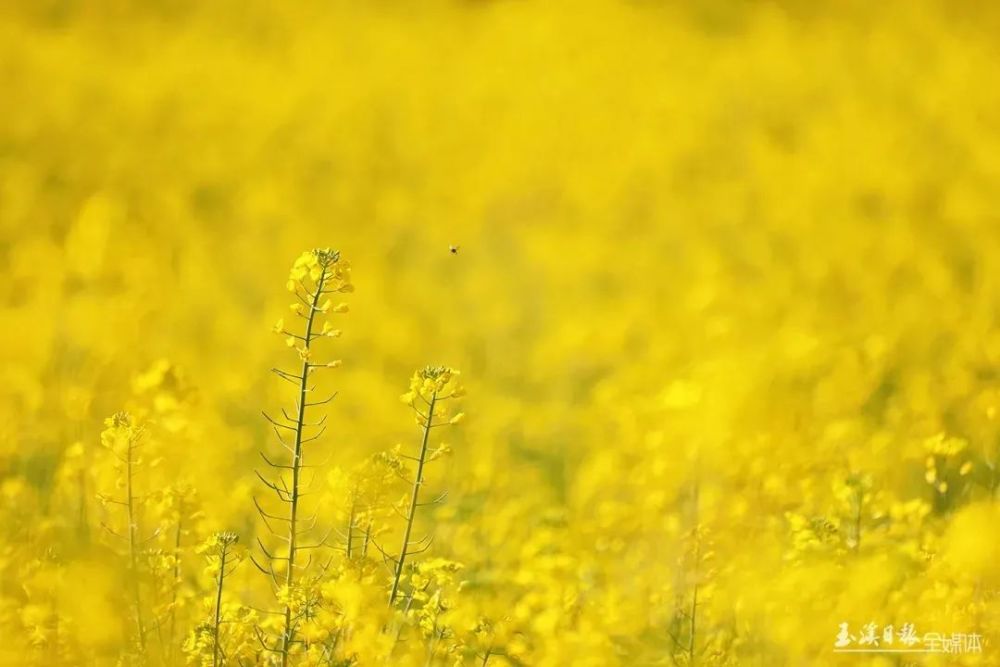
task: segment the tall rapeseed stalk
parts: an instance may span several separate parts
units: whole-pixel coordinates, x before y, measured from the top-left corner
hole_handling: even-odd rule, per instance
[[[410,391],[402,396],[402,400],[413,409],[420,432],[420,444],[416,456],[398,455],[414,463],[414,468],[408,504],[405,511],[403,536],[398,555],[392,560],[393,576],[389,599],[390,606],[396,603],[406,562],[409,557],[425,550],[430,546],[432,535],[416,541],[412,540],[412,532],[418,507],[439,502],[444,499],[444,494],[429,502],[420,503],[420,495],[424,480],[425,465],[447,451],[445,446],[430,450],[430,437],[433,429],[457,424],[465,415],[460,412],[450,417],[444,402],[463,396],[465,391],[458,382],[458,371],[442,366],[429,366],[415,373],[410,384]]]
[[[296,602],[297,571],[307,568],[310,562],[299,562],[300,552],[321,546],[325,539],[306,546],[299,540],[315,526],[315,515],[303,521],[300,515],[300,501],[303,494],[304,446],[322,436],[326,417],[312,423],[306,419],[310,409],[329,402],[334,396],[310,401],[315,388],[313,374],[318,370],[340,366],[340,361],[316,362],[315,348],[319,339],[337,337],[341,334],[327,319],[331,314],[347,312],[347,304],[334,305],[330,296],[353,291],[348,263],[341,260],[339,252],[324,248],[306,252],[297,259],[292,268],[287,285],[297,300],[291,304],[292,312],[301,322],[299,327],[288,327],[279,319],[274,331],[285,336],[287,345],[296,351],[299,363],[297,372],[273,368],[276,376],[296,387],[292,412],[282,409],[280,417],[265,416],[272,426],[280,444],[288,454],[283,462],[274,461],[262,452],[261,457],[271,470],[269,477],[258,472],[257,476],[286,508],[284,516],[268,512],[255,498],[255,504],[266,528],[285,545],[283,553],[270,550],[259,537],[258,543],[264,555],[264,563],[254,560],[254,564],[271,579],[275,595],[281,605],[282,625],[277,641],[270,643],[261,635],[264,648],[279,655],[281,667],[287,667],[298,623],[302,620]],[[275,572],[276,563],[282,567],[283,573]]]

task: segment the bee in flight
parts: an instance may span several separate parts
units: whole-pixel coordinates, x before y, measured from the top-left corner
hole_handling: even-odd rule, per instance
[[[459,245],[449,245],[449,250],[451,254],[458,254],[459,249]]]

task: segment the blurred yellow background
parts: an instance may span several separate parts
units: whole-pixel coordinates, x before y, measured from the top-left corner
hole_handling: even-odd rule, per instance
[[[214,664],[196,641],[212,586],[193,547],[215,530],[237,530],[250,548],[261,527],[253,507],[258,449],[275,446],[259,410],[290,404],[293,395],[267,369],[296,359],[268,328],[288,312],[287,269],[306,248],[332,245],[351,263],[355,288],[335,354],[344,364],[328,382],[338,393],[320,451],[320,525],[345,521],[341,479],[374,452],[416,445],[411,413],[398,400],[415,368],[440,362],[462,370],[468,419],[448,440],[454,453],[433,474],[450,499],[420,519],[438,535],[426,558],[446,558],[464,566],[437,635],[415,626],[404,649],[385,649],[384,576],[344,565],[325,581],[326,612],[311,642],[332,648],[318,658],[304,648],[298,664],[514,664],[537,665],[901,665],[894,657],[833,654],[839,624],[916,625],[918,632],[980,633],[988,640],[982,655],[915,657],[919,665],[1000,664],[992,638],[1000,628],[999,510],[1000,298],[1000,9],[988,2],[513,1],[333,2],[40,0],[4,3],[0,17],[0,629],[3,664]],[[141,486],[151,538],[142,587],[160,637],[146,655],[136,653],[120,542],[100,525],[117,510],[97,497],[122,486],[99,447],[104,418],[126,407],[155,425]],[[266,578],[244,562],[226,599],[251,606],[267,596]],[[265,664],[269,659],[232,631],[231,664]],[[198,498],[177,508],[181,480]]]

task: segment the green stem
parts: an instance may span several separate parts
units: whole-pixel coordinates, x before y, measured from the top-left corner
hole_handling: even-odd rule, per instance
[[[699,484],[696,480],[693,490],[694,541],[693,584],[692,602],[690,612],[690,633],[688,647],[688,664],[692,666],[696,664],[695,648],[696,644],[696,627],[699,584],[699,571],[701,552],[699,521]]]
[[[138,531],[133,484],[134,468],[134,437],[130,435],[126,458],[126,499],[128,530],[128,545],[135,609],[135,615],[140,653],[144,655],[146,641],[144,624],[142,614],[141,594],[138,573],[137,535]]]
[[[174,646],[174,642],[176,634],[176,609],[180,584],[180,556],[182,527],[184,512],[184,503],[180,500],[178,521],[175,534],[174,554],[173,577],[169,633],[169,643],[167,657],[168,665],[172,662]]]
[[[218,667],[219,661],[219,632],[221,621],[221,603],[226,562],[228,547],[224,544],[221,549],[219,570],[216,581],[217,585],[214,618],[213,629],[213,667]]]
[[[292,481],[290,493],[290,507],[285,586],[290,594],[294,581],[295,562],[297,551],[297,519],[299,496],[299,484],[302,462],[302,444],[305,419],[309,372],[311,367],[307,353],[302,365],[300,380],[296,419],[294,452],[291,466],[292,470]],[[327,271],[325,267],[316,283],[307,321],[303,342],[305,352],[309,352],[312,341],[312,330]],[[293,632],[293,622],[290,602],[285,604],[284,617],[284,627],[280,650],[282,667],[287,667]]]
[[[352,501],[348,524],[346,547],[346,556],[348,560],[352,560],[353,536],[355,521],[357,501],[355,497]]]
[[[83,542],[87,542],[89,537],[88,528],[87,494],[86,485],[86,474],[84,469],[81,469],[78,475],[79,507],[78,524],[78,536]]]
[[[418,460],[415,478],[413,484],[409,508],[406,518],[406,525],[398,559],[396,565],[395,573],[389,601],[390,605],[394,604],[398,592],[410,540],[420,489],[423,482],[423,471],[425,463],[437,394],[435,390],[431,397],[423,430],[420,454]]]

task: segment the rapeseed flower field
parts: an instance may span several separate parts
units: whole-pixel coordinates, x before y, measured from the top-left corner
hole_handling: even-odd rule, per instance
[[[1000,665],[1000,7],[972,0],[694,0],[476,1],[8,0],[0,19],[0,664],[162,666],[815,666]]]

